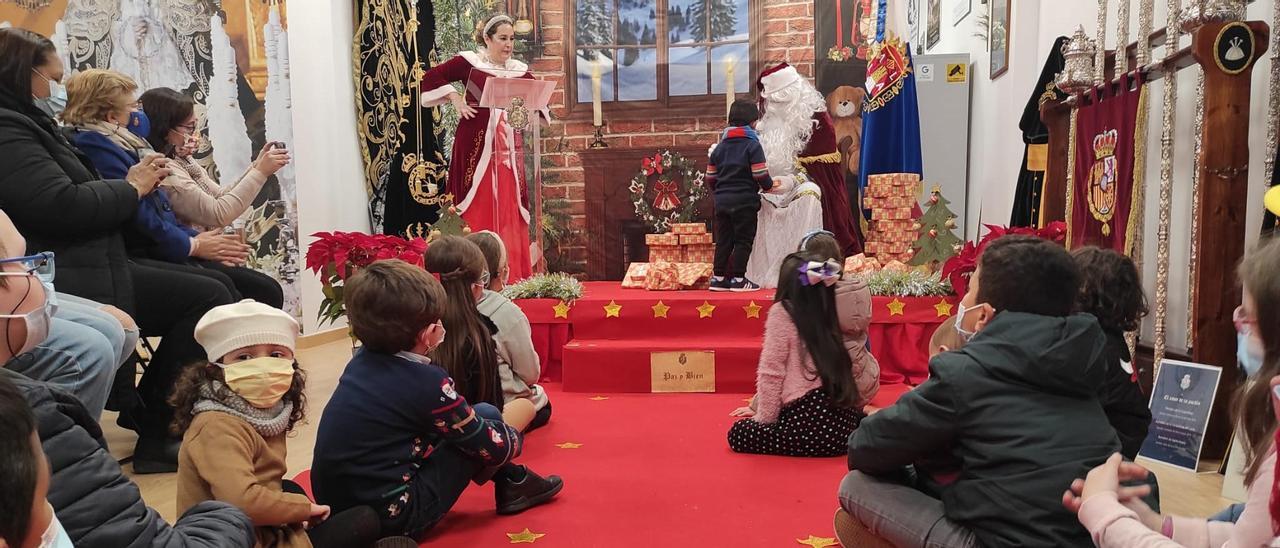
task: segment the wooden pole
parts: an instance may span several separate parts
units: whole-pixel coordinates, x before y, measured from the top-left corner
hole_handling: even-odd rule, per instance
[[[1046,169],[1042,187],[1041,217],[1044,224],[1066,220],[1066,205],[1068,158],[1069,150],[1071,113],[1072,107],[1065,101],[1050,101],[1041,105],[1041,119],[1048,129],[1048,153]]]
[[[1222,367],[1222,376],[1204,446],[1204,454],[1211,459],[1225,455],[1230,432],[1228,395],[1237,383],[1236,334],[1231,314],[1242,298],[1234,270],[1244,253],[1249,151],[1248,139],[1251,75],[1255,62],[1268,48],[1269,29],[1264,22],[1207,23],[1193,34],[1192,53],[1205,75],[1204,107],[1205,111],[1200,168],[1201,198],[1196,205],[1202,228],[1193,243],[1199,260],[1193,285],[1197,288],[1194,301],[1193,322],[1195,346],[1192,350],[1193,361]]]

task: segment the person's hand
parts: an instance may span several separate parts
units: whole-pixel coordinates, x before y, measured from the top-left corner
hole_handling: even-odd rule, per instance
[[[202,259],[219,262],[231,266],[239,266],[244,264],[248,257],[250,248],[239,240],[235,235],[223,235],[219,229],[197,235],[194,242],[195,248],[192,252],[192,256]]]
[[[329,518],[331,511],[330,505],[319,505],[312,503],[310,508],[309,519],[303,522],[304,528],[308,529],[323,522]]]
[[[449,95],[449,99],[454,107],[462,118],[470,120],[475,117],[477,113],[477,109],[467,104],[462,96],[455,92]]]
[[[1124,461],[1119,453],[1115,453],[1107,461],[1090,471],[1086,478],[1073,480],[1069,490],[1063,493],[1063,505],[1073,512],[1078,512],[1085,501],[1094,496],[1104,493],[1114,493],[1119,502],[1138,514],[1139,520],[1154,531],[1159,531],[1163,524],[1163,518],[1143,502],[1140,498],[1151,494],[1151,485],[1121,486],[1120,482],[1130,482],[1144,480],[1148,477],[1148,471],[1138,464]]]
[[[168,166],[168,160],[161,154],[153,153],[145,156],[136,164],[130,168],[126,176],[126,181],[135,188],[140,198],[144,197],[151,193],[171,172]]]
[[[740,407],[731,412],[729,416],[736,417],[754,417],[756,413],[751,407]]]
[[[104,305],[99,308],[102,312],[109,314],[117,320],[125,330],[137,331],[139,329],[134,319],[122,310],[110,305]]]
[[[252,167],[258,171],[268,176],[276,173],[282,168],[290,163],[291,158],[287,149],[278,147],[272,147],[269,142],[260,152],[257,158],[253,163]]]

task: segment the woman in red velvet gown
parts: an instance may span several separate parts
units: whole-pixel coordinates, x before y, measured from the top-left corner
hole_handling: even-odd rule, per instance
[[[533,258],[530,243],[528,196],[522,156],[511,152],[521,148],[521,136],[508,125],[506,111],[477,107],[486,80],[494,77],[511,78],[533,78],[527,65],[512,58],[515,35],[511,18],[505,15],[495,15],[478,26],[475,38],[483,47],[478,51],[465,51],[426,72],[421,83],[421,102],[426,108],[450,102],[462,118],[456,131],[446,189],[454,198],[457,209],[472,231],[490,230],[498,234],[508,250],[511,275],[516,281],[531,275]],[[453,86],[454,82],[464,83],[465,97],[459,94]]]

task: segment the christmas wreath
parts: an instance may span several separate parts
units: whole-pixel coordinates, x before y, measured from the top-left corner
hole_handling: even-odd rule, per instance
[[[697,203],[706,196],[705,174],[697,170],[692,161],[677,153],[665,150],[643,159],[641,169],[631,180],[629,187],[630,195],[637,218],[644,222],[653,233],[665,233],[671,223],[681,223],[696,222],[698,214]],[[654,192],[652,200],[648,199],[651,186]]]

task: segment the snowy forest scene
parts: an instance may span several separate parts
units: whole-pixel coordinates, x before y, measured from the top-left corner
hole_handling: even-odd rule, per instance
[[[577,102],[591,102],[591,76],[599,63],[602,101],[638,101],[658,99],[658,73],[667,70],[669,84],[666,94],[670,96],[692,96],[726,92],[725,68],[730,62],[745,68],[749,59],[749,32],[750,24],[748,0],[669,0],[667,8],[665,29],[660,29],[657,15],[658,3],[653,0],[577,0],[575,15]],[[734,90],[749,90],[750,72],[740,67],[734,74]],[[658,32],[664,32],[668,45],[666,66],[659,66]]]

